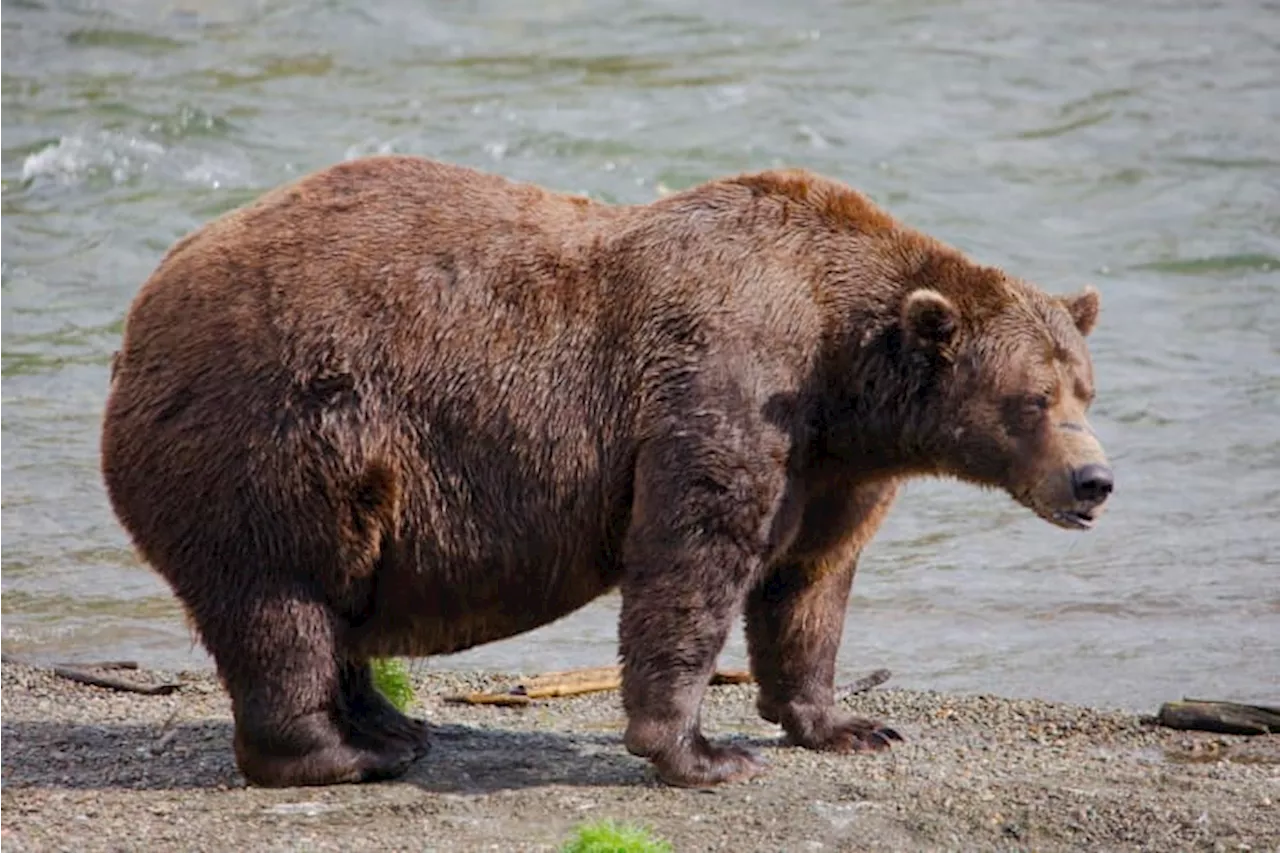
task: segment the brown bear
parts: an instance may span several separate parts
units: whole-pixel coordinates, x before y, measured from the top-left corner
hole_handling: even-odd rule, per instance
[[[744,747],[710,743],[699,730],[699,706],[730,625],[744,611],[760,712],[804,748],[844,751],[884,748],[896,733],[835,707],[832,675],[855,564],[906,477],[937,474],[1002,489],[1043,518],[1064,528],[1090,528],[1112,488],[1112,475],[1084,416],[1095,390],[1085,336],[1100,311],[1096,290],[1059,298],[902,225],[847,186],[803,171],[770,171],[713,181],[644,205],[610,206],[426,159],[391,155],[341,163],[281,188],[179,240],[135,298],[114,368],[102,437],[102,469],[113,507],[141,554],[170,584],[212,655],[233,702],[236,758],[247,779],[261,785],[327,784],[394,777],[426,750],[426,724],[398,713],[371,686],[371,656],[445,654],[537,628],[620,586],[625,745],[673,785],[706,786],[758,774],[763,763]]]

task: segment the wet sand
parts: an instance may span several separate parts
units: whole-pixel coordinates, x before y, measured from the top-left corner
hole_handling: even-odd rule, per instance
[[[908,739],[888,754],[845,756],[814,753],[784,746],[778,729],[755,716],[750,686],[711,687],[703,713],[708,733],[757,746],[772,767],[762,778],[708,792],[672,789],[657,783],[648,763],[627,754],[621,743],[623,716],[617,694],[604,693],[513,708],[456,706],[440,700],[446,693],[511,684],[514,678],[482,673],[415,673],[416,711],[435,724],[433,751],[397,782],[324,788],[267,790],[246,787],[233,762],[229,701],[210,673],[125,672],[133,680],[182,682],[171,696],[142,696],[75,684],[41,669],[5,662],[3,668],[2,833],[5,852],[41,850],[554,850],[581,821],[609,818],[646,825],[680,851],[911,850],[1280,850],[1280,736],[1245,738],[1159,729],[1132,715],[1036,701],[879,689],[844,700],[856,712],[888,721]]]

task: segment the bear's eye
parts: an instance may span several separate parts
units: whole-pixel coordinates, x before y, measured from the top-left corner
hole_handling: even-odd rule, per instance
[[[1048,394],[1016,394],[1005,399],[1005,418],[1009,429],[1016,434],[1023,434],[1037,431],[1046,421],[1046,417],[1053,398]]]

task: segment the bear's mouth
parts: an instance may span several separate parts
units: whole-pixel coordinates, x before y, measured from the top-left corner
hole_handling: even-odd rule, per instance
[[[1096,521],[1096,514],[1091,510],[1071,510],[1069,511],[1059,511],[1052,514],[1051,520],[1060,526],[1068,529],[1087,530],[1092,528]]]

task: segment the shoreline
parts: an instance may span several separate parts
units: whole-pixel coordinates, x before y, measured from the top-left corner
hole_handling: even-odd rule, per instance
[[[661,786],[647,762],[629,755],[620,742],[624,716],[616,691],[550,700],[518,708],[445,704],[441,696],[511,685],[517,676],[477,672],[413,671],[414,713],[432,722],[433,749],[400,780],[368,785],[286,789],[248,788],[234,766],[228,698],[210,672],[130,671],[130,680],[182,685],[169,695],[127,694],[68,681],[43,668],[5,661],[2,666],[3,843],[6,850],[102,850],[130,848],[201,850],[555,850],[580,822],[609,819],[645,825],[678,850],[708,850],[1277,850],[1280,841],[1280,735],[1246,737],[1169,730],[1145,724],[1139,714],[1055,703],[880,688],[842,700],[847,708],[893,725],[907,740],[886,754],[834,756],[783,746],[779,729],[756,716],[752,686],[712,686],[704,704],[703,725],[710,738],[733,738],[759,749],[771,771],[756,779],[703,792]]]

